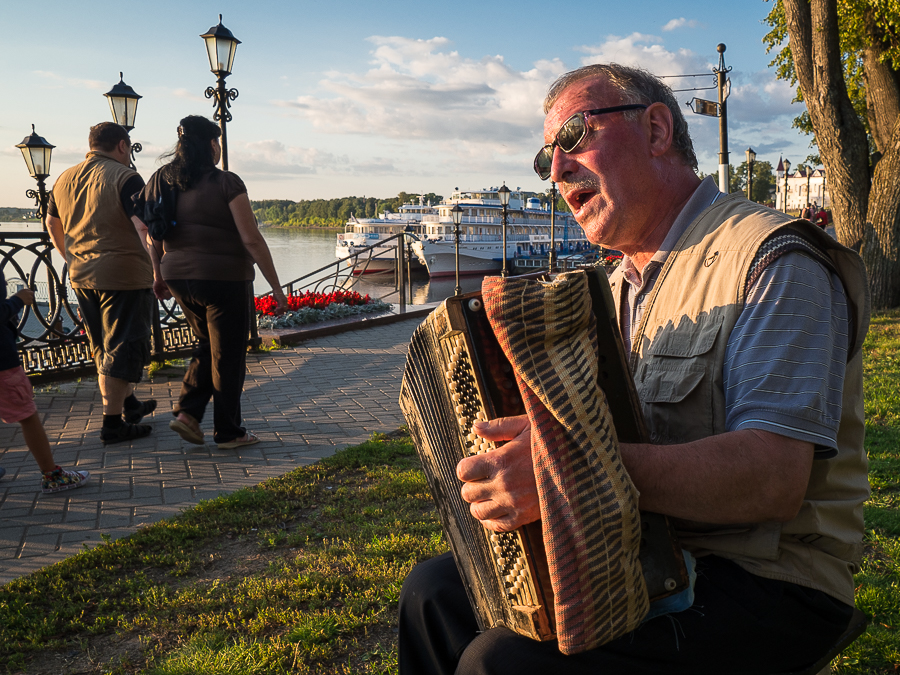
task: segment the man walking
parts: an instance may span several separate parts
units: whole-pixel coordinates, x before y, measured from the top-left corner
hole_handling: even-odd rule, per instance
[[[128,441],[150,435],[152,427],[138,422],[157,407],[156,400],[138,401],[134,394],[134,384],[140,381],[144,366],[150,363],[150,321],[154,303],[152,290],[153,272],[144,237],[131,220],[133,213],[131,196],[142,189],[144,181],[130,166],[131,142],[126,128],[105,121],[91,128],[88,138],[90,150],[84,161],[62,173],[54,185],[48,208],[47,227],[56,250],[66,259],[71,286],[76,293],[98,373],[103,406],[103,424],[99,435],[104,444]]]

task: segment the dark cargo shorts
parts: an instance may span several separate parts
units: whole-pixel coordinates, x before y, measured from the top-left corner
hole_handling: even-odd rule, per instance
[[[154,297],[151,289],[105,291],[101,290],[79,288],[74,290],[80,306],[85,329],[91,344],[92,354],[99,374],[135,383],[140,381],[144,367],[150,363],[151,318],[154,307]]]

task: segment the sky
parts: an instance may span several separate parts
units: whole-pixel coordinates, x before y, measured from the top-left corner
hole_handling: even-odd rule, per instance
[[[531,161],[543,142],[541,102],[549,86],[560,74],[586,64],[610,61],[643,67],[660,76],[698,74],[703,77],[666,79],[675,88],[711,86],[721,42],[732,83],[727,109],[730,163],[740,165],[749,146],[774,167],[783,155],[796,166],[812,153],[808,138],[792,128],[791,121],[803,110],[789,85],[776,79],[762,40],[772,2],[626,0],[565,3],[522,1],[340,0],[155,0],[151,3],[126,0],[41,1],[2,0],[0,11],[4,37],[0,44],[0,206],[32,207],[24,192],[35,185],[16,146],[34,129],[55,147],[48,182],[85,157],[89,126],[112,118],[104,93],[119,81],[119,72],[141,97],[132,139],[144,147],[134,163],[145,179],[160,166],[159,156],[173,148],[179,119],[191,113],[212,117],[213,105],[203,94],[215,82],[200,35],[222,20],[241,42],[226,86],[239,90],[228,126],[229,168],[245,179],[251,199],[309,199],[351,196],[394,197],[400,192],[449,194],[455,188],[473,190],[502,184],[536,192],[550,187],[533,174]],[[684,107],[702,172],[717,173],[718,119],[695,115]],[[714,90],[675,94],[684,104],[694,96],[716,100]]]

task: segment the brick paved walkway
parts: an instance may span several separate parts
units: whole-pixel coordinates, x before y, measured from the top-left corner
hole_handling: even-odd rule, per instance
[[[19,425],[0,425],[0,463],[8,472],[0,482],[0,584],[58,561],[100,541],[102,534],[115,538],[131,534],[138,526],[167,517],[208,498],[259,482],[334,453],[338,449],[365,441],[374,432],[391,432],[404,422],[397,402],[407,344],[420,318],[308,340],[294,347],[248,357],[248,374],[243,397],[244,423],[261,437],[262,443],[237,450],[219,451],[214,444],[194,447],[168,429],[171,407],[180,389],[181,373],[175,372],[138,385],[138,398],[156,398],[160,405],[155,415],[145,419],[155,427],[151,437],[104,448],[99,440],[101,401],[95,380],[43,387],[36,390],[36,400],[58,464],[91,471],[91,482],[81,489],[50,495],[41,495],[38,468],[24,444]],[[212,437],[210,406],[204,426],[208,440]]]

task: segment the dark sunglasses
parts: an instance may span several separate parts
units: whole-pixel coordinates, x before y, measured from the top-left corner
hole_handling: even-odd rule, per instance
[[[534,162],[534,169],[541,180],[547,180],[551,174],[554,148],[558,146],[563,152],[569,153],[575,150],[588,134],[587,116],[641,109],[646,109],[648,105],[638,104],[628,104],[579,112],[570,117],[561,127],[557,133],[553,143],[543,146],[536,156]]]

